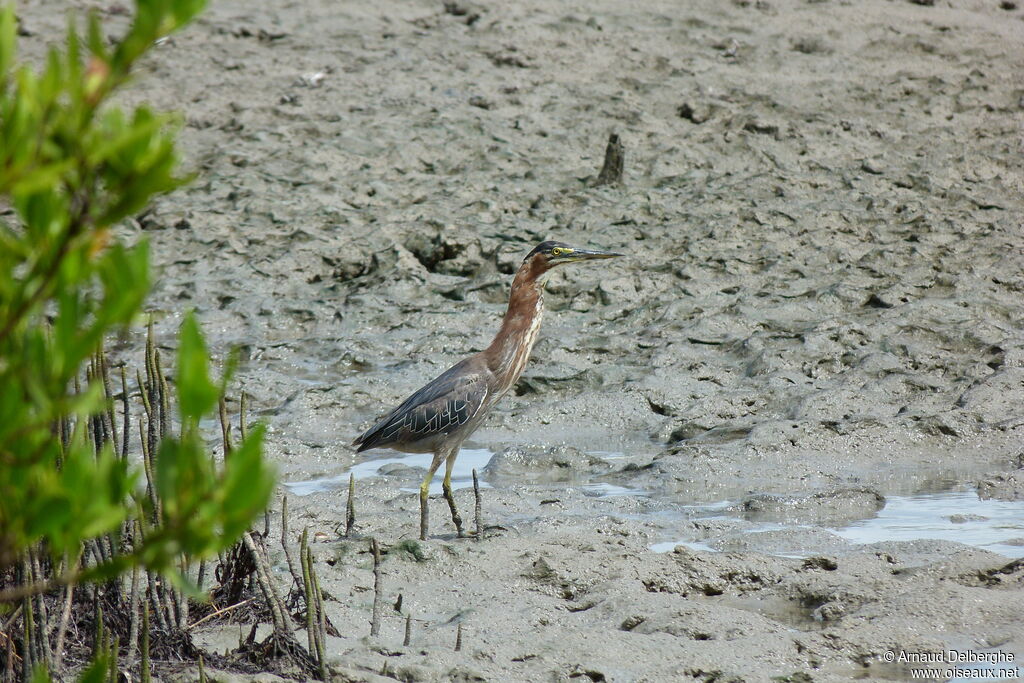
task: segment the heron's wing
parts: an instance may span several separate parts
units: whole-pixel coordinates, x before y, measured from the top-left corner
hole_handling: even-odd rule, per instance
[[[474,358],[468,358],[457,364],[413,394],[355,441],[353,445],[358,446],[357,453],[372,448],[405,444],[409,445],[435,436],[448,434],[465,424],[480,410],[488,393],[487,370],[476,363]]]

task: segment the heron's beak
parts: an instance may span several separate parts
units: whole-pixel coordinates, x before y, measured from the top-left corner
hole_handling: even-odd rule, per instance
[[[567,260],[571,262],[589,260],[598,260],[609,259],[623,256],[623,254],[612,252],[573,248],[575,249],[567,256]]]

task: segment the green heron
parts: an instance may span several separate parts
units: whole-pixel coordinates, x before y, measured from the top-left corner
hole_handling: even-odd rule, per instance
[[[587,260],[615,258],[621,254],[577,248],[556,241],[545,241],[532,250],[525,258],[513,280],[508,307],[499,331],[486,349],[461,361],[414,393],[353,442],[359,452],[374,448],[386,448],[409,453],[433,453],[433,459],[420,490],[420,539],[426,540],[428,525],[427,502],[430,482],[442,462],[446,463],[443,490],[459,537],[463,536],[462,522],[452,493],[451,473],[462,443],[475,431],[491,408],[512,388],[522,373],[538,335],[543,312],[543,289],[547,273],[556,266]]]

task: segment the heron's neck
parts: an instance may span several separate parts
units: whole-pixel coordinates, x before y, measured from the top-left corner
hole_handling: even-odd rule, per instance
[[[508,307],[499,331],[485,353],[491,370],[500,381],[501,394],[507,391],[518,379],[524,369],[539,333],[543,312],[543,276],[524,264],[520,269],[513,282]]]

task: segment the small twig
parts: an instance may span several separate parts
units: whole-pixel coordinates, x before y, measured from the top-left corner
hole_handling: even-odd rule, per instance
[[[315,599],[313,593],[313,581],[311,575],[311,556],[308,545],[308,526],[302,532],[300,543],[300,557],[302,572],[304,595],[306,606],[306,619],[308,650],[311,654],[317,651],[315,625],[317,621]]]
[[[256,544],[250,532],[245,532],[242,537],[243,542],[251,554],[256,568],[257,579],[270,609],[275,631],[282,635],[290,634],[287,625],[286,612],[272,580],[272,574],[269,564]]]
[[[36,610],[39,616],[41,627],[37,632],[39,659],[47,668],[52,667],[53,654],[50,648],[50,621],[46,602],[43,595],[36,595]],[[33,549],[29,552],[32,569],[32,581],[40,581],[43,575],[39,560],[38,553]]]
[[[114,403],[111,385],[109,367],[102,344],[97,353],[97,357],[106,403],[106,418],[109,423],[110,440],[116,454],[119,439],[118,438],[117,427],[114,414]]]
[[[150,654],[150,620],[149,616],[150,600],[148,595],[144,603],[142,621],[141,665],[140,666],[140,680],[144,683],[150,683],[151,679]]]
[[[320,668],[317,663],[297,642],[289,626],[288,613],[274,585],[270,565],[262,550],[257,545],[251,532],[245,532],[242,537],[242,541],[252,556],[256,569],[256,580],[271,611],[274,631],[273,635],[275,646],[288,655],[292,661],[310,675],[320,677]]]
[[[219,414],[222,436],[223,453],[225,460],[229,458],[233,448],[231,437],[231,431],[230,422],[227,413],[226,400],[222,395],[219,400]]]
[[[64,602],[60,620],[58,626],[54,651],[55,655],[54,666],[54,672],[59,676],[62,668],[64,652],[64,641],[70,618],[75,586],[75,583],[69,583],[65,588]]]
[[[474,497],[475,501],[475,509],[474,507],[475,517],[476,540],[481,541],[483,536],[482,517],[482,506],[478,476],[475,467],[472,471]]]
[[[463,631],[463,627],[461,622],[458,624],[456,640],[454,650],[458,652],[462,650]]]
[[[158,593],[161,599],[161,604],[166,613],[167,624],[172,631],[180,628],[181,624],[175,601],[176,590],[168,581],[161,579],[157,584]]]
[[[373,558],[374,592],[371,627],[370,636],[379,636],[383,598],[380,548],[376,538],[370,538],[370,546]]]
[[[107,648],[107,652],[109,660],[108,676],[108,680],[116,682],[119,678],[120,669],[119,662],[119,655],[120,651],[119,644],[119,636],[114,635],[112,639],[108,640]]]
[[[346,518],[345,537],[349,538],[354,528],[355,522],[354,491],[354,473],[350,473],[348,492],[348,497],[346,511]]]
[[[291,575],[297,586],[303,583],[302,578],[296,569],[292,554],[288,540],[288,515],[289,513],[287,496],[282,496],[281,526],[281,542],[289,569]]]
[[[196,587],[202,592],[205,581],[205,576],[207,569],[207,563],[205,558],[200,560],[197,571]]]
[[[239,418],[240,436],[241,440],[244,442],[247,436],[248,431],[247,418],[248,401],[246,392],[242,391],[240,398],[240,414]]]
[[[406,616],[404,639],[403,640],[403,646],[409,647],[411,642],[412,626],[412,618],[411,613]]]
[[[92,595],[94,610],[94,631],[93,656],[94,658],[103,652],[106,640],[106,633],[103,610],[100,601],[98,586],[92,586]]]
[[[151,460],[155,458],[157,453],[158,431],[161,417],[159,413],[161,409],[156,369],[155,350],[153,334],[153,318],[149,318],[146,345],[146,382],[144,386],[144,405],[147,417],[147,429],[146,436],[148,444],[149,456]]]
[[[140,587],[140,570],[138,566],[134,566],[132,571],[132,575],[130,591],[130,618],[128,648],[129,662],[129,666],[134,665],[137,655],[139,632]]]
[[[198,620],[187,626],[184,630],[189,631],[199,626],[209,620],[226,614],[238,608],[246,605],[257,599],[252,597],[226,607],[218,609],[206,615]]]
[[[147,597],[147,605],[150,605],[155,609],[156,619],[158,627],[161,631],[169,630],[169,625],[166,620],[159,593],[157,579],[155,573],[151,571],[146,571],[148,584]]]
[[[32,598],[28,596],[22,601],[23,613],[23,670],[30,671],[34,668],[38,661],[35,645],[35,622]],[[31,582],[31,576],[28,557],[25,557],[22,563],[22,579]]]
[[[16,661],[22,661],[20,656],[16,655],[14,648],[14,642],[11,637],[4,634],[6,641],[6,659],[4,681],[11,681],[15,680],[14,668]]]
[[[174,589],[173,594],[178,615],[178,628],[184,630],[187,626],[189,622],[189,609],[190,609],[188,597],[179,589]],[[188,576],[191,569],[191,563],[186,555],[180,558],[180,570],[183,576]]]
[[[160,403],[160,429],[159,433],[161,438],[165,437],[168,431],[168,427],[170,411],[169,406],[169,400],[170,392],[168,386],[167,381],[162,369],[160,360],[161,358],[159,350],[154,350],[154,365],[157,374],[156,378]]]
[[[327,681],[326,648],[326,615],[323,606],[323,597],[317,574],[313,565],[312,552],[307,547],[308,559],[313,586],[313,595],[316,606],[317,618],[316,629],[317,633],[316,644],[316,656],[320,672],[321,680]]]
[[[130,405],[126,379],[126,373],[125,366],[123,363],[120,368],[121,372],[123,420],[121,455],[122,459],[127,459],[129,445],[130,423]]]

